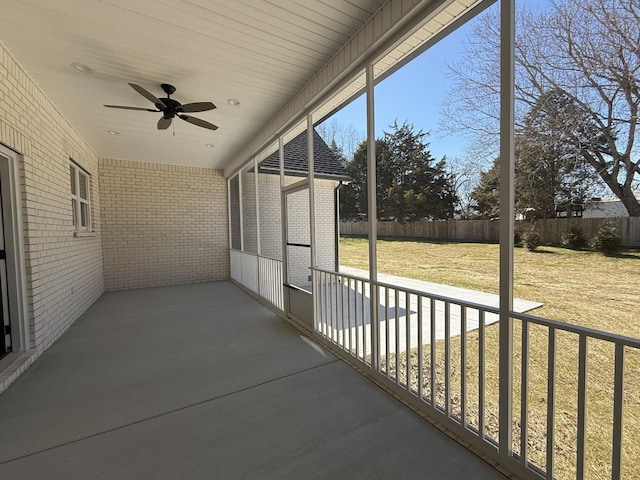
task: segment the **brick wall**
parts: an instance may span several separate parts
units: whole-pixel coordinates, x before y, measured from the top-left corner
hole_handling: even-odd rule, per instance
[[[61,335],[72,322],[103,293],[103,279],[100,218],[100,199],[98,161],[96,155],[4,47],[0,43],[0,143],[19,153],[20,185],[22,196],[23,229],[30,338],[30,346],[39,354]],[[90,183],[92,214],[92,231],[79,237],[74,236],[71,207],[69,165],[70,157],[90,174]]]
[[[221,171],[194,167],[105,159],[100,159],[100,180],[105,289],[109,290],[170,285],[229,279],[229,268],[227,205],[227,185]]]

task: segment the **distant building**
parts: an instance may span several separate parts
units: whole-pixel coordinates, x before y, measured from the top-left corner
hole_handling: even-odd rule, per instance
[[[582,216],[585,218],[604,218],[625,217],[629,216],[627,209],[617,197],[606,197],[602,198],[595,198],[586,204]]]

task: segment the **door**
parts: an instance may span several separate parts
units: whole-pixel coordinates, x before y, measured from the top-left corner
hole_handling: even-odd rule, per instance
[[[5,245],[2,199],[2,185],[0,181],[0,303],[0,313],[1,317],[0,322],[1,329],[0,332],[0,358],[12,351],[11,326],[8,305],[7,276],[6,254]]]
[[[309,198],[308,181],[302,181],[283,188],[284,238],[285,279],[284,286],[285,308],[288,316],[312,329],[313,324],[313,315],[311,241]]]

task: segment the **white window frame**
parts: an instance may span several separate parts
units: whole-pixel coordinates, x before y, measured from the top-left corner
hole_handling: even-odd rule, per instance
[[[74,161],[70,159],[70,191],[72,211],[72,222],[75,232],[92,232],[91,213],[91,175],[87,172]],[[86,194],[86,198],[82,198],[80,186],[83,178],[86,186],[85,190]]]

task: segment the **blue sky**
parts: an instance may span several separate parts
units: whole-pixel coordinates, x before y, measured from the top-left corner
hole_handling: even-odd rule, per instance
[[[465,41],[472,28],[473,19],[443,39],[431,48],[376,86],[375,101],[375,109],[376,137],[380,137],[396,119],[400,124],[405,121],[414,125],[415,129],[431,133],[429,138],[430,150],[435,159],[439,159],[446,155],[449,160],[463,156],[468,140],[462,135],[445,135],[439,128],[440,114],[443,102],[446,98],[452,86],[452,81],[447,75],[447,64],[455,62],[461,58]],[[365,99],[363,95],[333,116],[339,124],[350,125],[364,138],[366,130]],[[523,5],[527,7],[543,8],[549,5],[548,0],[517,0],[517,6]],[[489,8],[499,8],[498,3]]]

